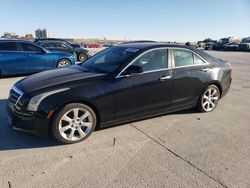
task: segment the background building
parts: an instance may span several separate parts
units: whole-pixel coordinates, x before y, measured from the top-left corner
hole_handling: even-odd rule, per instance
[[[49,36],[49,35],[46,29],[41,30],[43,29],[37,29],[35,32],[36,39],[37,38],[48,38]]]
[[[20,36],[15,33],[5,32],[3,36],[1,37],[4,38],[20,38],[18,37]]]
[[[26,34],[25,37],[27,39],[33,39],[35,37],[31,34]]]

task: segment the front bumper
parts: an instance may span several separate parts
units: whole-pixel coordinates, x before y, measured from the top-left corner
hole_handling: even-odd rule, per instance
[[[12,125],[15,130],[30,134],[31,134],[42,137],[46,137],[48,136],[49,128],[49,123],[50,123],[49,119],[42,118],[35,114],[28,114],[17,111],[13,105],[7,104],[8,119],[10,124]]]

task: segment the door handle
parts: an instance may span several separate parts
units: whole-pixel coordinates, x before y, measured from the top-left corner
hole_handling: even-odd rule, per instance
[[[160,79],[160,81],[165,81],[172,78],[171,76],[162,76]]]
[[[207,72],[211,70],[211,68],[204,68],[200,70],[203,72]]]

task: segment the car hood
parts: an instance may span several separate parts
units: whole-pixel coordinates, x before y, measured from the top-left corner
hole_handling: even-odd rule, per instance
[[[86,80],[86,81],[90,78],[102,76],[106,75],[104,74],[93,72],[91,72],[84,68],[78,65],[74,65],[76,66],[72,66],[64,68],[47,71],[32,75],[25,78],[16,83],[15,86],[22,91],[28,94],[30,94],[34,92],[38,92],[42,90],[48,90],[65,87],[67,84],[67,88],[68,87],[73,85],[68,83],[79,81],[82,80]]]

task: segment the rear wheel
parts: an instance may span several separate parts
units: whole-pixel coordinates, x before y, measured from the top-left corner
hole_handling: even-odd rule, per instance
[[[65,59],[60,59],[62,60],[59,60],[57,64],[57,68],[61,68],[66,67],[71,65],[71,62],[69,60]]]
[[[209,112],[214,110],[218,104],[220,97],[220,92],[219,88],[215,85],[209,85],[202,94],[199,99],[198,104],[198,109],[202,112]]]
[[[85,61],[88,57],[86,54],[82,53],[80,55],[79,53],[78,60],[81,62]]]
[[[95,114],[93,110],[88,106],[83,104],[77,103],[73,103],[65,106],[62,110],[58,112],[54,118],[52,125],[52,132],[55,138],[59,141],[66,144],[79,142],[84,140],[90,136],[90,135],[94,130],[96,126],[97,119]]]

